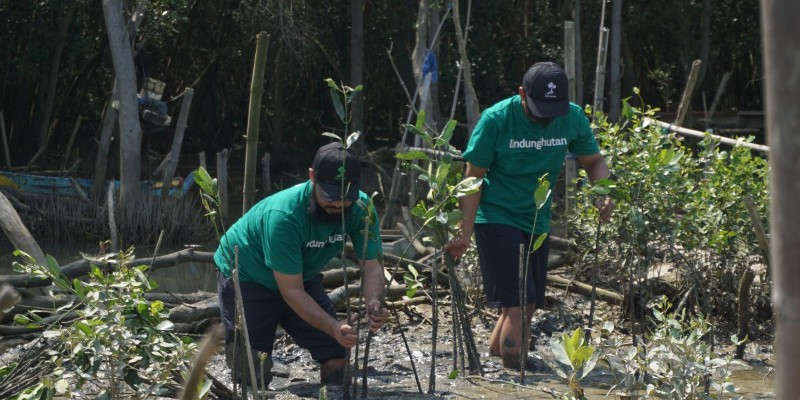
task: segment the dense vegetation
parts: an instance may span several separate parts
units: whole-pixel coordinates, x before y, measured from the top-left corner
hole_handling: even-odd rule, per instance
[[[295,167],[304,157],[287,158],[285,148],[309,154],[324,139],[318,134],[337,126],[324,78],[349,83],[351,6],[359,1],[322,2],[275,0],[248,0],[213,2],[185,0],[154,0],[147,2],[127,2],[130,9],[141,3],[148,7],[135,38],[138,82],[147,75],[167,82],[165,97],[175,120],[184,88],[193,86],[195,94],[183,151],[188,154],[203,150],[212,155],[224,148],[233,148],[232,160],[241,156],[256,32],[265,31],[271,34],[261,124],[262,151],[272,152],[275,168]],[[49,135],[48,156],[37,159],[44,169],[60,164],[76,119],[84,116],[70,160],[83,159],[75,173],[91,176],[102,114],[112,89],[113,71],[101,4],[86,0],[48,0],[36,2],[0,1],[0,109],[4,113],[13,167],[26,165]],[[692,60],[701,58],[706,66],[695,91],[694,110],[702,111],[705,94],[707,108],[725,72],[733,73],[717,111],[753,110],[762,108],[761,61],[757,2],[730,0],[683,0],[670,2],[625,2],[622,9],[621,62],[622,97],[629,96],[634,86],[639,87],[645,101],[668,112],[676,109]],[[477,96],[483,108],[512,93],[527,65],[543,59],[563,60],[563,21],[580,16],[582,84],[578,103],[592,103],[601,1],[571,0],[516,0],[497,2],[472,2],[467,47]],[[409,103],[391,62],[407,87],[414,88],[412,53],[416,44],[415,29],[419,4],[409,1],[364,1],[364,138],[373,147],[398,141]],[[446,17],[436,48],[439,59],[439,108],[447,114],[456,88],[458,54],[452,19],[444,1],[431,1],[437,18]],[[154,169],[171,144],[172,129],[143,136],[143,177]],[[460,147],[467,132],[459,126],[452,144]],[[467,4],[461,1],[462,26],[466,26]],[[463,107],[459,107],[452,118],[465,122]],[[606,26],[610,26],[611,1],[606,8]],[[189,173],[185,168],[178,171],[182,177]],[[119,168],[112,157],[111,168]]]

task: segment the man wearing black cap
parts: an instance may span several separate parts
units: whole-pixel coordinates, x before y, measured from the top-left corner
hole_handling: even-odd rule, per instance
[[[320,363],[321,384],[342,384],[346,350],[356,344],[357,331],[346,322],[337,320],[331,303],[321,283],[321,270],[342,248],[347,236],[351,238],[357,258],[364,256],[364,290],[370,331],[375,332],[386,322],[389,313],[381,305],[384,283],[383,266],[376,260],[381,247],[376,210],[372,207],[368,209],[369,197],[359,190],[360,166],[357,156],[335,141],[318,149],[307,181],[263,199],[227,230],[214,256],[218,269],[218,290],[223,323],[226,335],[226,354],[235,379],[242,379],[238,366],[244,353],[233,349],[236,310],[234,286],[231,277],[235,262],[237,266],[249,339],[253,350],[271,354],[277,326],[281,325],[299,346],[309,350],[313,359]],[[265,381],[270,382],[271,359],[262,374]],[[365,227],[365,217],[369,211],[374,217],[371,226]],[[239,357],[233,366],[231,358]]]
[[[459,234],[446,246],[452,255],[459,257],[466,252],[474,232],[488,306],[500,308],[500,316],[491,335],[489,345],[490,354],[501,357],[505,367],[519,368],[520,360],[521,304],[519,293],[519,248],[521,243],[527,250],[533,236],[549,233],[551,195],[543,207],[537,211],[534,197],[539,178],[546,174],[551,187],[555,186],[567,152],[574,153],[592,181],[610,176],[608,168],[581,107],[568,101],[568,78],[560,66],[551,62],[541,62],[532,66],[525,74],[517,95],[501,101],[484,111],[471,136],[463,156],[467,161],[465,176],[483,178],[480,192],[460,198],[460,206],[463,216]],[[525,324],[529,327],[534,310],[544,304],[549,240],[545,238],[544,243],[529,257]],[[596,201],[601,220],[607,221],[614,207],[609,197]]]

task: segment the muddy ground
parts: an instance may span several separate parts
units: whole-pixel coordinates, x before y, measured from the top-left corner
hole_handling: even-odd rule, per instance
[[[569,293],[556,289],[548,288],[546,307],[535,312],[532,328],[535,344],[529,354],[538,370],[526,372],[525,384],[521,384],[519,371],[503,368],[499,357],[489,357],[487,343],[493,324],[491,316],[477,309],[473,314],[472,324],[484,372],[483,377],[460,375],[454,379],[447,379],[453,369],[453,339],[450,328],[449,303],[445,307],[444,317],[440,319],[436,357],[435,390],[430,392],[431,338],[431,306],[426,304],[411,306],[397,312],[401,324],[391,322],[372,340],[367,370],[367,398],[407,399],[554,399],[570,390],[545,361],[557,364],[548,344],[551,338],[581,326],[589,315],[589,301],[583,296]],[[340,388],[319,386],[319,369],[306,351],[297,347],[286,334],[277,340],[274,353],[273,379],[266,394],[269,399],[297,399],[320,398],[320,390],[324,389],[330,398],[344,398]],[[734,361],[734,383],[738,389],[736,395],[748,399],[775,399],[772,346],[770,341],[749,343],[743,361]],[[611,372],[599,363],[591,374],[581,382],[587,398],[605,398],[613,384]],[[211,374],[232,387],[229,371],[224,362],[224,355],[220,352],[207,368]],[[618,320],[619,310],[599,302],[594,320]],[[358,378],[354,398],[363,398],[361,366],[363,362],[363,343],[358,350],[359,368],[355,373]],[[406,350],[399,329],[404,331],[411,355]],[[409,356],[413,359],[419,381],[416,380]],[[733,347],[720,343],[726,351],[733,351]]]

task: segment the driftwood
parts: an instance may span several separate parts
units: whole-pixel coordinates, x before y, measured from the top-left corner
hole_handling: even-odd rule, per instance
[[[50,325],[57,322],[66,322],[74,320],[80,317],[78,313],[74,311],[66,313],[54,315],[44,318],[39,322],[40,326],[38,327],[14,326],[0,325],[0,336],[10,336],[26,334],[38,332],[43,330]]]
[[[11,286],[7,285],[0,285],[0,319],[1,321],[4,315],[4,310],[10,307],[16,303],[20,300],[20,296]]]
[[[592,286],[584,283],[548,274],[547,281],[550,286],[576,293],[588,296],[591,295],[592,290]],[[622,295],[612,291],[599,288],[596,288],[596,298],[614,305],[619,305],[623,303],[623,297]]]
[[[180,264],[190,262],[213,263],[213,253],[197,251],[193,249],[185,249],[180,251],[163,256],[138,258],[131,261],[130,265],[150,265],[151,270],[155,270],[174,266]],[[90,265],[96,265],[102,269],[107,271],[115,268],[117,264],[117,260],[90,260],[82,259],[66,265],[60,268],[61,273],[69,279],[78,278],[87,274],[90,270]],[[51,280],[38,278],[31,275],[22,274],[20,275],[10,275],[0,276],[0,282],[8,283],[16,287],[39,287],[51,285]]]
[[[5,234],[16,249],[20,249],[33,257],[39,265],[47,265],[46,257],[36,241],[22,222],[19,216],[7,198],[0,192],[0,227]]]

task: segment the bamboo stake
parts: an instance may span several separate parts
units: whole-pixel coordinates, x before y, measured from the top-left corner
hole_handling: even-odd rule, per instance
[[[766,260],[768,267],[767,272],[769,278],[769,255],[770,251],[769,246],[769,241],[766,235],[765,229],[752,196],[753,195],[747,194],[744,198],[745,205],[753,226],[759,246]]]
[[[740,146],[764,153],[769,153],[769,147],[765,145],[754,144],[745,142],[741,140],[729,138],[723,136],[711,134],[678,126],[665,122],[649,118],[645,118],[644,123],[653,123],[657,124],[662,128],[666,129],[672,132],[687,136],[701,138],[709,137],[721,143],[736,146]]]
[[[527,352],[525,346],[525,340],[527,320],[526,316],[527,310],[527,284],[526,280],[527,276],[527,271],[524,254],[525,254],[525,245],[520,243],[518,259],[519,277],[519,285],[520,317],[521,321],[520,332],[519,363],[520,379],[521,384],[525,386],[525,369]]]
[[[694,60],[692,64],[690,73],[679,106],[674,124],[678,126],[682,126],[691,103],[691,99],[699,73],[702,62],[699,60]]]
[[[603,96],[605,79],[607,56],[607,49],[609,36],[609,32],[605,25],[605,12],[606,0],[602,0],[599,36],[599,42],[597,52],[596,78],[593,108],[592,113],[603,112]]]
[[[180,114],[179,115],[169,157],[169,161],[164,170],[162,181],[161,198],[166,197],[170,190],[171,186],[171,182],[177,168],[182,144],[184,135],[187,125],[188,116],[194,92],[193,88],[186,88],[183,96]]]
[[[243,201],[242,214],[246,213],[254,203],[255,187],[255,163],[259,138],[261,99],[263,91],[264,73],[270,36],[263,31],[256,36],[256,47],[253,70],[250,89],[250,94],[247,129],[247,139],[244,170]]]
[[[8,140],[5,125],[3,110],[0,110],[0,134],[2,137],[2,142],[4,153],[6,164],[6,166],[10,168],[11,166],[10,151],[9,153]]]
[[[223,149],[221,152],[217,153],[217,174],[219,194],[220,202],[219,207],[223,223],[227,225],[227,221],[229,213],[228,186],[228,167],[229,153],[228,149]]]
[[[69,158],[76,135],[84,118],[82,115],[79,115],[75,123],[69,139],[61,165],[60,170],[63,171],[66,165],[68,158]]]

